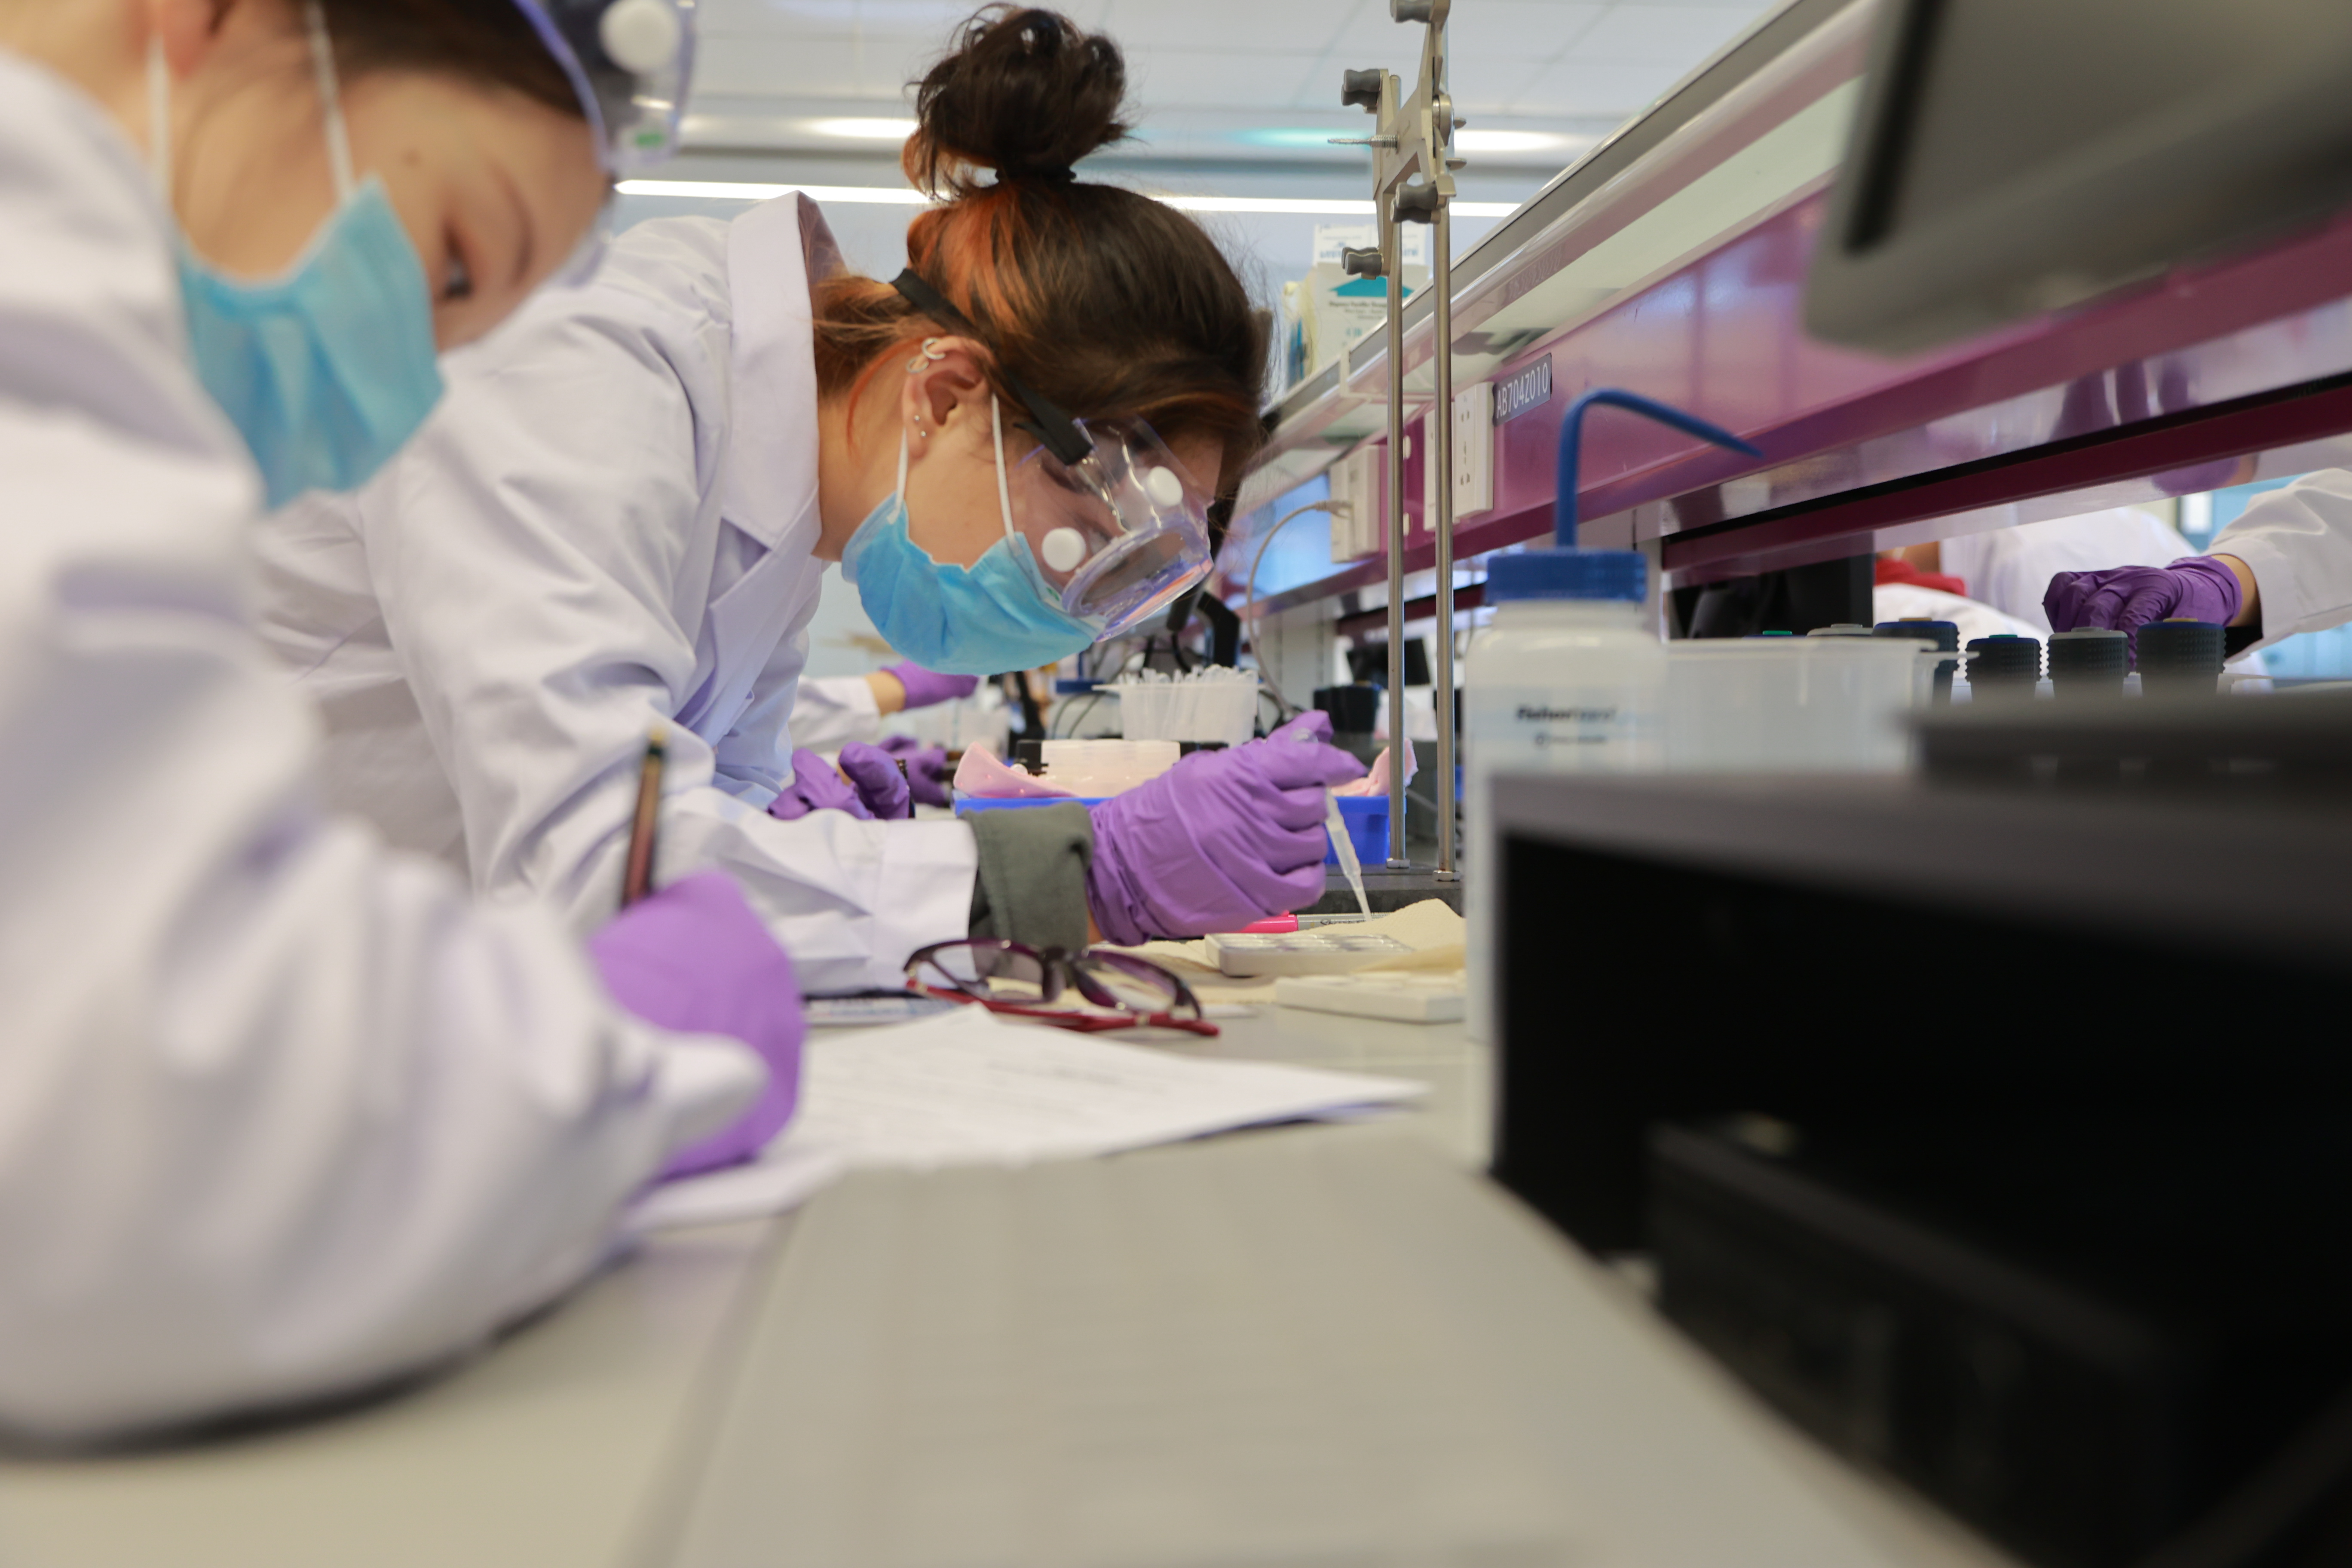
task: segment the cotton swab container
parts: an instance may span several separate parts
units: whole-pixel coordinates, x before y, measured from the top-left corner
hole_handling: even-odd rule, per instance
[[[1122,731],[1128,741],[1152,740],[1239,745],[1252,739],[1258,709],[1259,679],[1255,672],[1214,667],[1171,678],[1158,671],[1148,671],[1108,688],[1120,699]]]

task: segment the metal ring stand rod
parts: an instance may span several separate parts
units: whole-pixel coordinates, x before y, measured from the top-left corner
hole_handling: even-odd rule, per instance
[[[1385,276],[1389,405],[1388,591],[1391,843],[1389,867],[1407,868],[1405,811],[1408,735],[1404,701],[1404,404],[1402,224],[1410,220],[1432,225],[1434,349],[1434,385],[1424,464],[1433,478],[1428,521],[1435,550],[1438,644],[1433,695],[1437,732],[1438,879],[1455,879],[1455,749],[1454,672],[1454,474],[1450,207],[1459,160],[1452,155],[1454,132],[1459,128],[1446,88],[1446,26],[1452,0],[1389,0],[1392,21],[1426,25],[1419,79],[1412,97],[1400,104],[1400,79],[1381,68],[1346,71],[1341,103],[1364,108],[1376,117],[1373,136],[1333,140],[1372,149],[1378,244],[1344,252],[1343,266],[1353,276]]]
[[[1388,864],[1392,869],[1409,867],[1405,809],[1406,773],[1401,748],[1410,745],[1404,706],[1403,588],[1402,557],[1405,546],[1403,391],[1403,357],[1402,352],[1403,288],[1402,265],[1387,265],[1386,316],[1388,335],[1389,428],[1388,647],[1390,763],[1390,848]],[[1377,197],[1381,216],[1381,244],[1385,258],[1401,256],[1402,230],[1392,190]]]

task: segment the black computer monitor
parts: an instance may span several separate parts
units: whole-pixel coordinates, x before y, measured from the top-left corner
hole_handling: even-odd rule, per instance
[[[2085,299],[2323,216],[2352,202],[2352,0],[1886,0],[1878,26],[1862,104],[1810,276],[1806,321],[1822,340],[1886,353],[1909,353]]]

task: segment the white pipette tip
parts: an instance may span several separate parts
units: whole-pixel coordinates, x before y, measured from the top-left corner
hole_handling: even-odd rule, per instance
[[[1360,862],[1347,829],[1339,796],[1327,785],[1327,829],[1341,868],[1348,880],[1364,920],[1370,921],[1371,915],[1362,879]]]

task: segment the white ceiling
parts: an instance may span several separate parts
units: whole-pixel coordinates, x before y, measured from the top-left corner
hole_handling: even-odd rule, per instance
[[[1363,116],[1336,104],[1342,68],[1382,65],[1412,82],[1423,31],[1388,20],[1388,0],[1073,0],[1065,9],[1084,26],[1108,31],[1125,48],[1142,119],[1138,161],[1233,166],[1360,162],[1362,153],[1324,147],[1321,137],[1355,132]],[[1473,154],[1474,163],[1557,170],[1581,145],[1620,123],[1776,6],[1769,0],[1455,0],[1451,28],[1454,98],[1474,127],[1551,131],[1565,139],[1538,153]],[[702,49],[688,132],[690,144],[709,151],[825,151],[888,160],[896,146],[832,142],[804,123],[820,116],[904,114],[904,85],[939,53],[971,5],[941,0],[701,0]]]

